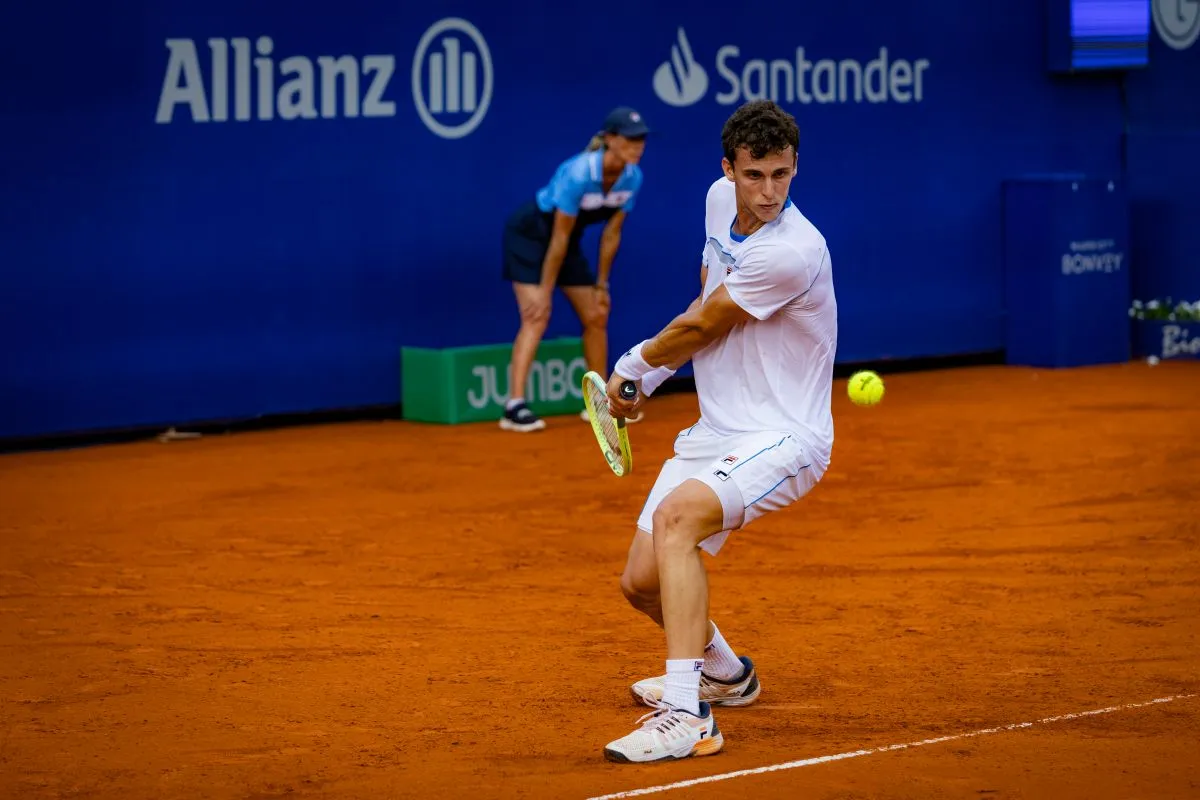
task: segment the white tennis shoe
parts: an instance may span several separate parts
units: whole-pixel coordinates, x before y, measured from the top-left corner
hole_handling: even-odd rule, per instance
[[[638,720],[639,727],[631,733],[608,744],[603,752],[608,761],[623,763],[644,763],[716,754],[723,748],[723,735],[717,726],[709,703],[700,702],[700,715],[662,703]]]
[[[700,683],[700,700],[715,706],[727,706],[738,707],[753,704],[762,690],[752,660],[742,655],[739,659],[744,667],[742,675],[731,681],[724,681],[701,674]],[[631,686],[631,693],[638,702],[656,708],[664,696],[666,675],[640,680]]]

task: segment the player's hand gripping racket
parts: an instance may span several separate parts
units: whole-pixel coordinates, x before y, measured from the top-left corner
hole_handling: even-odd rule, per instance
[[[632,469],[632,458],[625,418],[613,416],[609,409],[605,382],[595,371],[589,371],[582,378],[582,391],[588,417],[602,453],[613,472],[619,477],[627,475]],[[631,400],[637,396],[637,387],[633,381],[625,381],[620,388],[621,397]]]

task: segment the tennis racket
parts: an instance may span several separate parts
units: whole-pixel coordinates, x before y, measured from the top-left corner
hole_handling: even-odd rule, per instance
[[[616,476],[623,477],[632,470],[632,458],[625,418],[614,417],[609,410],[605,381],[595,371],[588,371],[582,378],[582,391],[588,417],[602,453],[606,461]],[[621,397],[632,399],[638,394],[635,382],[627,381],[620,386]]]

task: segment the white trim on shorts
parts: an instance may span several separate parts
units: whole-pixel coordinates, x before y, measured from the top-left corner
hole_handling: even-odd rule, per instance
[[[731,532],[742,529],[759,517],[792,504],[809,492],[822,477],[802,441],[793,433],[786,431],[769,431],[721,436],[699,423],[680,433],[675,442],[675,455],[664,463],[639,517],[638,529],[652,534],[654,514],[661,502],[685,480],[696,479],[711,487],[721,501],[724,517],[724,529],[700,542],[700,548],[716,556]]]

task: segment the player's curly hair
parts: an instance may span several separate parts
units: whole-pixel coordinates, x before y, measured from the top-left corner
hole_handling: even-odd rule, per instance
[[[798,153],[799,129],[794,117],[772,101],[763,99],[747,102],[737,109],[727,120],[722,130],[722,142],[724,155],[731,163],[735,162],[737,149],[746,147],[754,160],[764,158],[767,154],[781,152],[790,147]]]

